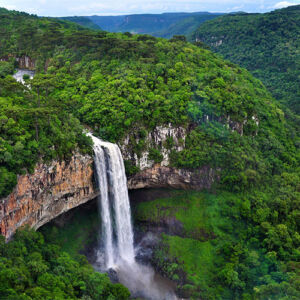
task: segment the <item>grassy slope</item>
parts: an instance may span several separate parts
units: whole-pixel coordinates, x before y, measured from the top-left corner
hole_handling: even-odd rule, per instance
[[[184,232],[184,237],[165,235],[162,236],[162,243],[163,247],[159,250],[164,254],[157,254],[158,261],[160,261],[159,256],[162,255],[172,262],[177,262],[180,267],[174,270],[170,270],[170,266],[164,265],[159,265],[172,279],[177,278],[180,268],[182,268],[187,279],[185,283],[200,287],[204,290],[210,290],[209,286],[212,285],[217,269],[215,263],[221,258],[218,258],[215,246],[215,238],[220,237],[224,234],[224,228],[232,226],[232,222],[221,215],[221,207],[217,204],[223,199],[214,195],[205,193],[181,191],[174,191],[174,196],[170,198],[158,199],[149,202],[145,202],[138,205],[135,217],[137,221],[148,221],[156,223],[167,217],[174,217],[183,224]],[[189,289],[188,284],[182,285],[182,290]],[[195,287],[191,286],[189,291],[191,294]],[[217,289],[214,285],[213,289]]]
[[[167,276],[177,282],[178,290],[183,296],[193,299],[253,299],[248,297],[254,297],[254,299],[266,299],[267,295],[271,299],[281,299],[286,277],[278,265],[267,255],[263,251],[258,241],[250,237],[254,227],[250,227],[246,217],[251,214],[250,203],[247,195],[219,192],[215,195],[202,192],[184,191],[176,191],[172,197],[155,200],[138,204],[135,216],[136,222],[147,222],[158,223],[165,218],[174,217],[183,224],[184,234],[180,236],[162,234],[161,245],[156,249],[155,260],[159,269]],[[266,282],[277,287],[277,297],[270,289],[268,293],[262,292]],[[257,193],[256,198],[269,197],[267,194]],[[290,292],[289,299],[297,299],[291,297],[294,293]]]

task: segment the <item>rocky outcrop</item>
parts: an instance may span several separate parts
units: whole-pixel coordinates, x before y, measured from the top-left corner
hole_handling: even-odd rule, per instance
[[[8,61],[12,58],[14,58],[18,63],[18,68],[20,69],[35,70],[36,66],[36,61],[30,57],[26,55],[20,57],[16,57],[12,55],[7,55],[9,56],[2,57],[1,56],[0,61]]]
[[[93,173],[93,159],[89,156],[83,156],[76,153],[69,162],[61,161],[63,162],[55,161],[49,165],[43,164],[39,164],[36,168],[33,174],[22,175],[18,177],[18,183],[13,192],[7,197],[0,200],[0,233],[8,239],[13,235],[16,229],[24,225],[28,225],[36,229],[49,221],[59,215],[96,197],[97,191],[94,186]]]
[[[141,170],[145,169],[150,168],[154,165],[154,161],[150,158],[149,152],[153,149],[158,149],[162,155],[162,159],[160,163],[163,166],[169,166],[169,156],[172,151],[182,151],[184,148],[185,139],[187,131],[184,127],[173,127],[170,123],[166,126],[158,126],[155,128],[144,137],[143,138],[133,133],[129,137],[129,134],[122,142],[120,147],[124,160],[129,160],[137,167]],[[138,155],[134,149],[131,149],[132,144],[138,144],[142,141],[145,146],[142,152]]]
[[[37,166],[33,174],[19,175],[17,185],[12,193],[7,197],[0,200],[0,233],[9,239],[20,226],[27,225],[36,229],[63,213],[88,201],[95,198],[98,194],[98,190],[94,187],[93,161],[92,157],[75,154],[69,162],[63,162],[55,161],[48,165],[42,163]],[[152,188],[173,188],[203,190],[211,188],[214,182],[219,180],[219,175],[217,171],[205,166],[197,170],[177,169],[169,166],[169,155],[171,151],[182,151],[185,141],[186,129],[180,127],[175,128],[170,125],[165,127],[159,126],[145,136],[144,140],[146,147],[139,157],[129,149],[132,142],[132,137],[128,137],[121,147],[123,157],[132,161],[140,170],[137,174],[128,179],[128,189]],[[148,154],[151,148],[159,149],[162,159],[160,163],[155,163]]]
[[[31,58],[28,56],[23,56],[21,57],[17,57],[16,60],[18,62],[20,70],[21,69],[35,70],[36,64],[35,65],[35,60]]]
[[[201,190],[206,189],[210,189],[215,181],[219,181],[219,176],[218,172],[208,167],[203,167],[200,169],[193,170],[179,169],[174,168],[165,166],[161,166],[160,164],[155,164],[152,168],[146,169],[140,172],[128,180],[128,185],[129,189],[154,188],[171,188],[190,189]]]

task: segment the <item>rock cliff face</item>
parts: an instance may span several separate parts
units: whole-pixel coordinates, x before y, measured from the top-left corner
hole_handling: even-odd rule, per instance
[[[13,57],[18,63],[18,68],[21,69],[35,70],[36,65],[36,61],[30,57],[26,55],[19,57],[15,57],[11,55],[10,56],[2,57],[1,56],[0,61],[9,61],[9,59]]]
[[[159,164],[155,164],[152,168],[146,169],[140,172],[134,176],[128,179],[128,185],[129,189],[154,188],[173,188],[201,190],[204,189],[210,189],[213,183],[219,180],[219,176],[216,171],[208,167],[203,167],[203,168],[191,171],[190,170],[171,168],[173,167],[162,166]]]
[[[93,157],[77,154],[72,157],[71,162],[62,162],[54,161],[50,165],[39,164],[33,174],[19,176],[17,185],[12,193],[4,199],[0,199],[0,233],[9,239],[20,226],[27,225],[36,229],[63,213],[92,199],[98,195],[98,191],[94,184]],[[141,171],[128,179],[128,189],[157,188],[163,187],[200,190],[205,189],[210,189],[213,183],[219,180],[218,172],[207,166],[194,170],[177,169],[169,166],[169,155],[171,150],[179,151],[183,149],[185,140],[186,128],[174,128],[170,125],[165,127],[158,127],[143,138],[147,147],[138,155],[129,149],[133,137],[128,137],[121,146],[122,155],[124,159],[131,160]],[[148,157],[150,148],[159,149],[163,159],[160,163],[156,163]]]
[[[186,129],[182,127],[173,127],[170,123],[166,126],[157,126],[154,130],[150,132],[143,138],[137,136],[136,137],[134,133],[126,137],[120,146],[124,160],[129,160],[136,166],[141,170],[154,167],[154,162],[149,156],[149,151],[152,149],[158,149],[162,156],[162,161],[159,163],[163,166],[169,166],[169,157],[171,150],[178,151],[183,150],[184,146],[186,133]],[[135,144],[139,144],[143,139],[143,143],[146,145],[144,150],[138,155],[134,150],[130,148],[133,139]]]
[[[22,69],[35,70],[35,60],[34,60],[27,56],[21,56],[23,57],[16,58],[16,60],[19,64],[19,68]]]
[[[17,185],[12,193],[7,197],[0,200],[0,233],[8,239],[13,235],[16,229],[24,225],[28,225],[36,229],[62,213],[69,210],[94,198],[97,196],[97,191],[94,186],[93,173],[93,159],[89,156],[84,156],[77,154],[72,157],[70,162],[62,162],[54,161],[51,165],[39,164],[36,168],[34,173],[25,175],[19,176]]]

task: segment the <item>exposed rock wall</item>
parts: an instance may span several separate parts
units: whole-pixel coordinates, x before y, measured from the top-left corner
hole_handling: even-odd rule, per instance
[[[19,68],[22,69],[36,70],[35,69],[35,60],[34,60],[27,56],[24,56],[16,58],[16,60],[19,64]]]
[[[192,189],[197,190],[210,189],[215,181],[219,181],[219,175],[217,171],[212,169],[208,167],[203,167],[200,169],[193,170],[179,169],[174,168],[165,166],[161,166],[160,164],[155,164],[152,168],[146,169],[140,172],[128,180],[128,189],[155,188],[169,188]]]
[[[183,150],[185,141],[185,137],[187,132],[185,128],[181,127],[173,127],[170,123],[166,126],[158,126],[152,131],[148,133],[144,139],[145,148],[138,156],[134,150],[130,149],[130,144],[133,141],[129,139],[134,139],[136,144],[140,143],[141,138],[132,134],[126,137],[120,146],[122,154],[124,159],[132,161],[140,170],[150,168],[154,165],[154,161],[149,158],[149,150],[152,148],[159,149],[159,150],[163,157],[162,161],[159,163],[163,166],[169,166],[169,157],[171,150],[178,151]],[[171,144],[168,147],[168,143]]]
[[[4,57],[2,57],[0,59],[0,61],[9,61],[10,58],[14,57],[15,59],[18,63],[18,68],[22,69],[35,70],[36,65],[36,61],[30,57],[26,55],[19,57],[15,57],[12,55]]]
[[[98,190],[95,188],[93,170],[93,157],[77,154],[72,157],[70,162],[61,162],[55,161],[48,165],[42,163],[37,166],[34,173],[23,175],[18,177],[18,183],[13,192],[7,197],[0,200],[0,233],[8,239],[13,235],[17,228],[26,225],[36,229],[63,213],[90,200],[95,198],[98,194]],[[169,156],[171,149],[177,151],[181,151],[184,146],[187,130],[183,128],[174,128],[171,125],[164,127],[159,126],[149,133],[144,138],[147,146],[138,158],[136,153],[130,149],[131,141],[129,137],[125,140],[121,147],[123,158],[130,160],[142,170],[134,176],[128,179],[128,189],[154,188],[162,188],[160,187],[202,190],[211,188],[214,182],[219,180],[219,176],[218,171],[206,166],[196,170],[177,169],[169,166]],[[159,149],[162,154],[163,158],[159,164],[155,164],[149,157],[149,148]],[[172,140],[171,147],[167,145],[170,139]]]
[[[23,175],[18,177],[18,183],[13,192],[7,197],[0,200],[0,233],[8,239],[13,235],[17,228],[27,224],[36,229],[57,216],[96,197],[97,191],[94,186],[93,173],[93,159],[89,156],[84,156],[77,154],[72,157],[70,162],[62,162],[54,161],[51,165],[39,164],[36,168],[34,173]]]

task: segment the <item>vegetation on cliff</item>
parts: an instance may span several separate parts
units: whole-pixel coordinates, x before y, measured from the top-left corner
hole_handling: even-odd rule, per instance
[[[221,59],[209,51],[187,43],[179,37],[170,40],[158,39],[148,36],[109,33],[73,28],[70,24],[52,19],[38,18],[20,13],[4,11],[0,20],[2,31],[0,41],[2,45],[0,55],[4,57],[19,57],[26,54],[36,61],[36,68],[39,73],[32,81],[28,80],[28,85],[47,103],[51,98],[62,114],[72,114],[94,130],[95,134],[114,142],[121,142],[129,132],[136,139],[130,140],[129,148],[139,156],[148,146],[145,142],[145,134],[158,125],[170,124],[187,128],[187,136],[184,150],[180,152],[172,151],[172,140],[169,144],[172,163],[176,167],[198,168],[206,164],[222,170],[222,179],[228,188],[240,190],[258,182],[262,177],[271,180],[272,176],[297,165],[295,154],[296,149],[290,137],[295,133],[286,126],[283,114],[260,82],[243,69]],[[25,39],[29,31],[31,39]]]
[[[123,286],[119,284],[112,284],[106,274],[102,274],[94,271],[91,265],[88,264],[84,256],[77,256],[76,260],[70,257],[66,252],[62,252],[58,245],[51,243],[45,243],[42,233],[26,229],[16,233],[14,240],[5,245],[4,237],[0,236],[0,299],[10,300],[23,299],[21,300],[40,299],[50,300],[59,299],[128,299],[130,295],[129,291]]]
[[[192,278],[189,282],[192,296],[213,298],[212,287],[218,282],[216,293],[240,299],[250,299],[259,293],[254,288],[262,289],[272,296],[282,291],[289,297],[294,297],[297,284],[296,269],[299,263],[299,139],[293,126],[286,122],[284,114],[260,81],[241,68],[203,48],[186,43],[182,37],[165,40],[143,35],[117,34],[85,29],[69,22],[27,15],[2,9],[0,13],[0,57],[6,61],[0,64],[1,114],[0,126],[1,142],[0,154],[1,176],[0,195],[6,195],[13,188],[17,174],[26,170],[31,170],[40,157],[45,159],[66,158],[77,148],[84,152],[90,149],[90,140],[83,135],[80,122],[92,128],[95,134],[107,140],[121,143],[129,133],[129,149],[139,157],[144,149],[148,151],[155,162],[161,161],[161,146],[170,149],[172,166],[191,169],[209,165],[221,173],[221,181],[218,187],[224,201],[224,215],[216,209],[217,219],[227,220],[226,226],[233,228],[228,237],[216,224],[209,225],[212,232],[220,237],[220,278],[208,277],[202,278],[198,263],[191,269],[191,261],[208,255],[215,256],[209,241],[203,253],[196,237],[188,234],[193,231],[202,230],[198,220],[202,220],[201,212],[197,209],[198,200],[191,199],[186,206],[184,198],[179,199],[194,218],[189,220],[178,212],[175,217],[183,223],[187,231],[181,249],[177,237],[165,237],[164,241],[171,247],[164,249],[166,257],[184,256],[183,271]],[[157,125],[170,125],[174,127],[184,127],[187,132],[183,151],[174,151],[172,139],[165,145],[157,145],[157,149],[149,149],[145,138]],[[37,73],[33,80],[27,78],[25,86],[15,82],[10,75],[16,58],[27,56],[35,62]],[[192,252],[189,258],[184,250],[190,249],[190,245],[200,250]],[[261,260],[262,270],[255,269]],[[237,193],[227,195],[224,190]],[[227,239],[233,243],[222,244]],[[137,171],[132,164],[131,171]]]
[[[93,23],[98,25],[104,30],[111,32],[131,32],[141,34],[149,34],[158,37],[171,37],[175,34],[184,34],[191,31],[193,28],[196,29],[197,25],[211,19],[218,17],[221,13],[196,12],[194,13],[173,13],[151,14],[138,14],[114,16],[92,16],[88,17]]]
[[[158,225],[160,228],[169,222],[168,229],[173,234],[163,234],[161,242],[156,249],[154,257],[154,262],[159,270],[177,283],[177,290],[184,298],[195,299],[299,299],[300,295],[299,282],[299,248],[300,242],[294,217],[297,212],[296,199],[299,199],[299,178],[279,178],[274,179],[279,187],[284,179],[289,181],[289,189],[284,191],[280,188],[275,190],[269,189],[264,191],[254,190],[249,193],[234,193],[219,191],[215,194],[181,191],[174,192],[172,197],[139,203],[135,209],[135,223]],[[284,210],[287,207],[293,207],[291,211]]]
[[[90,151],[91,142],[83,133],[83,128],[78,120],[69,113],[63,110],[59,102],[50,97],[44,97],[43,93],[41,89],[43,85],[47,91],[47,78],[43,83],[36,81],[36,85],[30,89],[15,81],[10,75],[4,78],[0,78],[0,187],[0,196],[5,196],[9,194],[17,182],[17,174],[21,174],[27,171],[32,172],[36,164],[42,157],[44,161],[50,161],[54,159],[68,159],[72,157],[72,153],[76,148],[85,153]]]
[[[291,110],[300,113],[300,55],[299,51],[300,47],[300,5],[262,14],[242,14],[226,15],[202,24],[194,34],[193,40],[200,40],[206,43],[214,50],[222,54],[226,58],[250,70],[254,76],[261,79],[265,85],[272,93],[275,98],[288,105]]]
[[[73,16],[71,17],[61,17],[60,19],[76,23],[82,26],[86,27],[90,29],[98,30],[102,30],[101,29],[96,23],[92,22],[90,18],[88,17]]]

